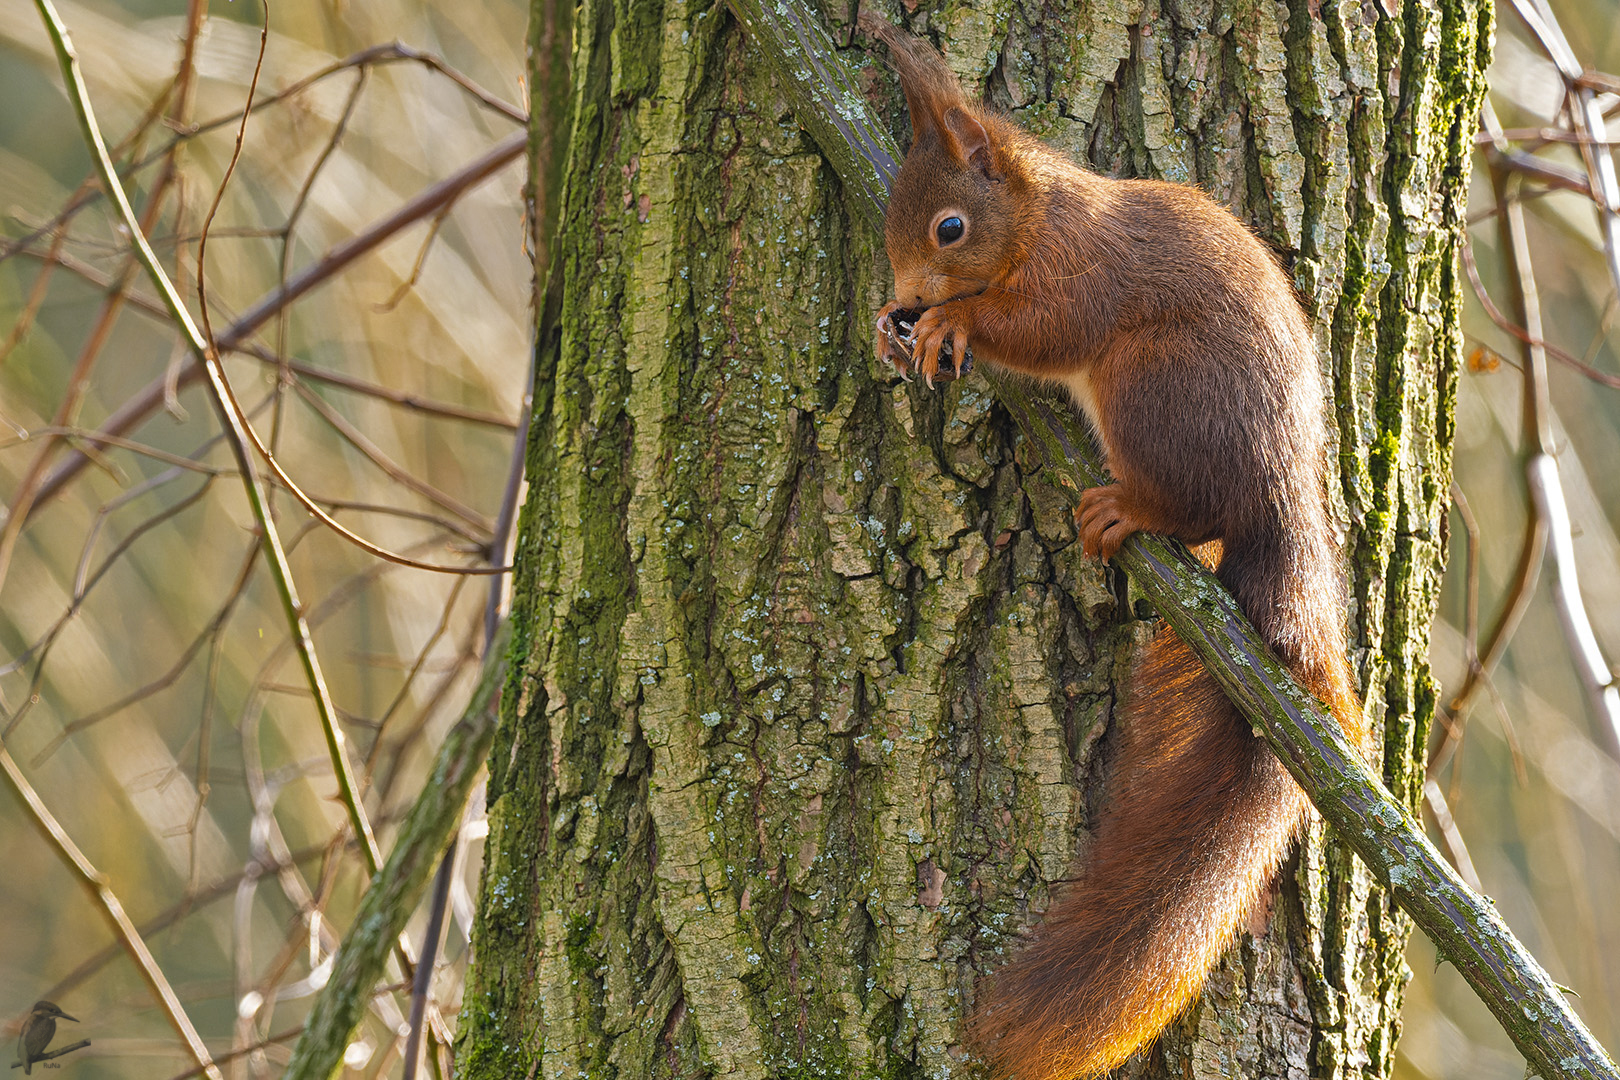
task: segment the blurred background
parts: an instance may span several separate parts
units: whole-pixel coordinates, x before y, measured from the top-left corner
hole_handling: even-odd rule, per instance
[[[1566,83],[1534,18],[1534,5],[1500,0],[1486,124],[1497,136],[1482,138],[1471,182],[1468,233],[1477,279],[1464,285],[1467,365],[1458,391],[1450,560],[1431,655],[1442,704],[1454,708],[1461,692],[1469,701],[1451,716],[1462,737],[1448,739],[1444,721],[1436,721],[1429,789],[1454,818],[1452,856],[1460,839],[1483,891],[1555,980],[1578,993],[1571,1004],[1611,1053],[1620,1042],[1620,777],[1613,733],[1585,688],[1554,593],[1559,576],[1551,550],[1534,581],[1521,572],[1531,515],[1525,462],[1543,443],[1526,414],[1525,344],[1512,331],[1527,325],[1519,287],[1528,267],[1539,299],[1541,338],[1548,344],[1545,420],[1569,517],[1570,553],[1603,665],[1620,662],[1620,360],[1615,274],[1605,255],[1602,221],[1585,186],[1589,169],[1571,123]],[[1403,1011],[1400,1070],[1407,1076],[1523,1078],[1525,1063],[1453,966],[1436,964],[1435,950],[1415,933],[1407,957],[1414,974]],[[1610,0],[1550,3],[1550,14],[1587,72],[1620,72],[1620,6]],[[1620,132],[1620,81],[1590,74],[1586,87],[1613,140]],[[1488,678],[1469,682],[1470,662],[1480,663],[1506,611],[1519,619]],[[1430,798],[1426,809],[1432,832],[1448,850]],[[1516,230],[1530,258],[1512,259]],[[1503,212],[1516,198],[1522,221]],[[1470,617],[1470,592],[1477,596],[1477,615]],[[1478,540],[1469,544],[1470,515]]]
[[[27,0],[0,0],[0,502],[0,735],[19,772],[98,872],[107,874],[188,1014],[217,1050],[231,1032],[230,1076],[276,1075],[360,892],[355,853],[334,844],[344,820],[312,702],[227,449],[207,441],[218,425],[138,274],[103,207],[80,188],[91,166],[35,9]],[[518,156],[490,159],[520,127],[525,6],[515,0],[460,4],[373,0],[276,6],[240,162],[209,232],[207,305],[217,334],[269,307],[261,352],[226,359],[237,393],[290,475],[343,523],[378,544],[424,562],[467,567],[502,563],[501,508],[514,497],[510,456],[527,380],[529,281]],[[1433,833],[1491,897],[1608,1047],[1620,1042],[1620,768],[1581,679],[1555,599],[1552,562],[1530,581],[1520,565],[1532,522],[1524,464],[1539,442],[1525,415],[1523,264],[1509,259],[1517,229],[1530,259],[1549,358],[1547,428],[1556,451],[1584,604],[1606,663],[1620,657],[1620,402],[1616,293],[1561,77],[1542,38],[1503,2],[1492,74],[1493,132],[1476,159],[1469,232],[1478,288],[1466,286],[1469,366],[1459,386],[1452,558],[1432,653],[1448,719],[1438,725],[1428,811]],[[364,772],[370,812],[383,846],[471,689],[489,600],[488,580],[382,564],[320,528],[280,489],[273,497],[331,691]],[[261,40],[254,3],[217,4],[195,34],[183,0],[61,0],[106,135],[142,166],[125,177],[139,214],[155,213],[154,245],[189,300],[196,300],[196,239],[232,151]],[[55,1045],[92,1038],[70,1061],[83,1076],[180,1077],[196,1066],[92,897],[6,784],[0,810],[0,1017],[19,1020],[37,997],[54,1000],[81,1023],[62,1023]],[[1520,1079],[1525,1064],[1462,980],[1414,936],[1399,1071],[1404,1077]],[[480,856],[480,799],[466,818],[433,994],[436,1036],[453,1032]],[[1620,73],[1620,2],[1592,0],[1551,6],[1582,67]],[[354,1076],[398,1075],[405,994],[381,993],[347,1060]],[[119,445],[86,443],[81,430],[135,400],[150,418]],[[370,246],[341,272],[321,261],[356,235]],[[1619,86],[1591,80],[1596,109],[1620,115]],[[172,86],[186,41],[195,46],[195,85]],[[87,452],[80,472],[61,474],[61,440]],[[277,305],[277,290],[308,284],[296,303]]]
[[[109,289],[129,270],[124,245],[99,199],[62,223],[91,167],[47,37],[29,0],[0,0],[0,497],[12,515],[0,524],[0,728],[15,765],[95,869],[107,875],[190,1018],[232,1076],[277,1075],[364,884],[355,848],[333,847],[345,820],[311,695],[258,544],[253,518],[210,401],[185,370],[145,274],[135,274],[121,310],[108,312]],[[530,275],[521,196],[525,6],[516,0],[461,5],[370,0],[355,4],[271,4],[268,47],[240,161],[209,233],[207,301],[215,334],[225,334],[287,283],[311,286],[258,330],[269,349],[225,361],[237,394],[289,474],[343,524],[377,544],[425,563],[489,566],[528,374]],[[317,527],[284,490],[273,493],[281,534],[383,850],[472,689],[491,578],[440,574],[383,563]],[[216,3],[193,35],[186,0],[61,0],[103,129],[120,159],[147,162],[124,178],[138,215],[157,213],[153,247],[195,309],[197,237],[231,153],[261,42],[257,2]],[[40,997],[67,1011],[53,1046],[93,1039],[59,1064],[80,1076],[173,1077],[197,1066],[98,906],[7,784],[0,784],[0,1012],[0,1055],[9,1066],[16,1023]],[[463,830],[428,1035],[452,1034],[481,855],[479,797]],[[355,1075],[398,1075],[409,988],[379,995],[346,1060]],[[89,446],[72,435],[150,389],[162,371],[134,447]],[[55,495],[37,465],[54,435],[92,451],[88,466]],[[349,266],[327,273],[329,252],[357,235],[375,243]],[[172,86],[186,39],[195,40],[195,85]],[[502,166],[467,171],[510,139]],[[429,59],[374,46],[404,41]],[[20,532],[18,500],[34,502]],[[407,929],[421,943],[424,912]]]

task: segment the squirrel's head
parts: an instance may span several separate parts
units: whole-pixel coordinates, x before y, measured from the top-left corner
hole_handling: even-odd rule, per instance
[[[889,46],[897,66],[913,127],[913,142],[892,189],[885,221],[885,238],[898,301],[917,310],[982,291],[1006,271],[1013,243],[1014,203],[992,139],[997,125],[966,99],[957,80],[935,49],[868,13],[862,23]]]

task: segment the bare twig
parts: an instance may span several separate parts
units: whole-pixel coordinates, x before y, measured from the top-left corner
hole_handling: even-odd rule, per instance
[[[20,313],[14,322],[4,342],[0,342],[0,365],[3,365],[13,350],[27,335],[48,292],[48,287],[56,266],[55,258],[60,254],[66,235],[66,228],[58,227],[51,235],[51,241],[45,263],[34,283]]]
[[[1555,458],[1545,453],[1532,458],[1528,470],[1530,489],[1539,515],[1546,520],[1550,533],[1554,572],[1554,594],[1565,634],[1590,706],[1598,719],[1609,754],[1620,759],[1620,685],[1596,638],[1579,589],[1577,565],[1569,516]]]
[[[250,112],[256,112],[292,99],[315,84],[347,70],[403,62],[415,62],[451,80],[487,108],[521,124],[527,119],[523,110],[490,93],[433,54],[396,42],[369,47],[309,74],[284,87],[280,92],[253,101]],[[23,236],[0,244],[0,262],[66,225],[76,214],[99,199],[101,192],[88,182],[75,193],[55,216]],[[118,173],[122,178],[132,175],[156,161],[168,158],[178,147],[200,135],[239,122],[245,113],[241,109],[189,127],[163,146],[130,164]],[[162,111],[165,100],[159,97],[128,141],[142,136]],[[207,7],[193,3],[188,6],[188,41],[195,35],[191,30]]]
[[[1543,523],[1550,539],[1554,573],[1554,596],[1578,674],[1611,756],[1620,758],[1620,686],[1595,637],[1579,588],[1571,525],[1558,470],[1553,429],[1554,417],[1547,374],[1547,351],[1537,345],[1527,344],[1524,375],[1526,441],[1535,447],[1524,464],[1535,517]],[[1525,329],[1533,340],[1543,338],[1540,304],[1523,212],[1516,199],[1512,182],[1498,187],[1499,199],[1505,195],[1506,204],[1502,222],[1508,238],[1507,253],[1519,285],[1517,294]],[[1521,5],[1533,0],[1515,0]]]
[[[1599,225],[1603,236],[1605,256],[1613,286],[1620,291],[1620,187],[1610,143],[1606,141],[1606,124],[1594,89],[1582,79],[1588,73],[1574,54],[1547,0],[1513,0],[1514,8],[1540,41],[1566,81],[1569,101],[1569,113],[1588,173],[1591,188],[1599,205]]]
[[[257,561],[250,550],[222,607],[167,671],[112,703],[67,723],[45,745],[36,755],[31,763],[36,768],[72,736],[173,685],[205,644],[217,638],[244,593],[248,580]]]
[[[116,206],[140,260],[205,371],[222,422],[259,529],[270,569],[299,655],[319,711],[339,790],[370,872],[374,873],[382,861],[348,763],[344,737],[337,721],[275,524],[269,515],[266,493],[251,459],[246,425],[224,378],[216,353],[210,349],[146,240],[104,145],[66,29],[50,0],[34,0],[49,33],[85,140],[90,148],[106,192]]]
[[[126,257],[109,293],[103,299],[69,377],[66,391],[58,406],[51,426],[60,427],[72,424],[88,386],[92,369],[110,335],[124,304],[124,300],[136,265],[134,259]],[[13,498],[4,527],[0,531],[0,590],[4,587],[14,549],[38,490],[40,480],[57,439],[48,436],[33,457]],[[152,195],[140,223],[141,228],[151,228],[161,211],[164,191],[173,175],[173,169],[167,169]]]
[[[1455,822],[1444,794],[1433,777],[1424,780],[1423,792],[1425,801],[1430,810],[1453,865],[1464,882],[1477,892],[1483,892],[1483,888],[1465,843]]]
[[[410,1028],[404,1053],[404,1080],[414,1080],[418,1070],[422,1029],[430,992],[435,960],[440,944],[452,873],[458,848],[457,836],[452,834],[449,844],[440,858],[439,868],[435,876],[429,916],[412,991],[412,1004],[409,1022]]]
[[[347,442],[372,462],[395,482],[415,492],[486,536],[492,527],[488,518],[454,497],[419,478],[393,461],[357,427],[317,395],[300,386],[297,391],[307,405],[339,434]]]
[[[377,721],[376,736],[365,760],[365,774],[367,781],[371,782],[376,764],[380,756],[390,721],[409,695],[430,654],[445,634],[455,611],[456,602],[467,579],[461,578],[453,583],[449,597],[445,600],[440,617],[432,632],[417,653],[415,660],[392,699]]]
[[[393,311],[418,284],[428,255],[452,207],[446,206],[435,215],[430,224],[428,233],[419,248],[410,274],[386,300],[373,305],[373,310],[379,313],[388,313]]]
[[[261,857],[250,861],[240,870],[204,888],[191,890],[178,902],[139,925],[138,930],[143,936],[149,936],[173,925],[197,910],[233,893],[244,876],[278,872],[282,867],[269,857]],[[83,983],[122,953],[121,943],[115,943],[94,954],[40,995],[47,999],[56,1000]],[[320,855],[325,846],[304,848],[290,857],[292,861],[298,863],[306,862]]]
[[[254,358],[265,364],[311,380],[340,387],[428,415],[516,431],[521,423],[501,414],[466,408],[379,384],[344,373],[323,368],[283,355],[257,342],[243,341],[227,351]],[[112,289],[114,278],[67,254],[29,250],[24,253],[68,270],[99,288]],[[168,324],[168,310],[158,301],[132,290],[126,294],[126,303],[135,310]],[[191,372],[187,385],[200,377],[200,368],[183,366],[164,377],[175,379],[177,389],[180,375]],[[54,473],[42,487],[41,498],[57,493],[59,487]],[[86,430],[83,437],[109,442],[113,440],[102,437],[114,427],[110,423],[99,436]],[[234,325],[225,332],[228,339],[236,329]],[[117,425],[124,430],[135,425]],[[147,390],[157,387],[156,380]],[[154,413],[161,401],[153,406]]]
[[[251,1045],[235,1049],[221,1055],[216,1059],[218,1063],[227,1063],[248,1055],[259,1052],[268,1047],[288,1042],[302,1033],[304,1027],[300,1025],[268,1036]],[[170,1080],[187,1080],[202,1074],[200,1070],[195,1068],[174,1075]]]
[[[357,74],[338,120],[315,161],[308,171],[279,232],[279,250],[277,264],[278,286],[285,288],[293,250],[293,239],[297,224],[307,205],[311,193],[325,166],[335,152],[353,117],[356,108],[369,80],[370,66],[357,68]],[[275,354],[281,361],[272,419],[272,429],[269,443],[272,449],[279,449],[285,414],[284,388],[291,382],[287,367],[287,329],[290,307],[283,307],[277,315],[274,339],[276,344]]]
[[[523,153],[527,135],[518,131],[451,176],[423,190],[392,213],[327,251],[319,260],[290,277],[285,286],[273,290],[250,307],[217,337],[216,345],[221,353],[240,348],[254,333],[284,307],[291,304],[416,221],[426,218],[500,171]],[[166,379],[160,377],[139,391],[104,421],[100,430],[113,434],[127,434],[163,405]],[[54,496],[87,465],[87,458],[77,453],[67,455],[41,485],[34,504],[36,509]],[[181,388],[205,378],[204,366],[194,356],[179,372],[177,383]]]
[[[1589,379],[1612,388],[1620,389],[1620,376],[1600,371],[1564,350],[1546,341],[1538,334],[1533,334],[1501,312],[1488,293],[1479,277],[1471,246],[1465,235],[1460,248],[1461,260],[1473,290],[1489,318],[1499,327],[1528,346],[1544,350],[1548,356],[1578,371]],[[1495,217],[1507,212],[1499,208]]]
[[[1590,198],[1594,197],[1589,179],[1577,171],[1557,162],[1546,161],[1524,151],[1505,147],[1505,142],[1498,142],[1482,132],[1481,138],[1485,143],[1489,159],[1493,165],[1511,169],[1555,189],[1572,191]]]

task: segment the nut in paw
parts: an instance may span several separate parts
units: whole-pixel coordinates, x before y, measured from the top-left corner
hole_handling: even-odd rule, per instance
[[[898,301],[892,301],[879,314],[876,324],[876,353],[879,359],[892,363],[900,374],[909,381],[913,371],[922,370],[928,385],[933,387],[933,377],[944,379],[960,378],[972,370],[972,359],[967,349],[965,333],[957,331],[946,341],[937,333],[932,342],[934,349],[931,368],[926,347],[919,354],[919,324],[935,309],[913,310],[901,307]],[[951,365],[941,370],[942,363]]]

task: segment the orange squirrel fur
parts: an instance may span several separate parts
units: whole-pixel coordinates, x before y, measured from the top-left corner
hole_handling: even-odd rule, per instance
[[[1163,533],[1222,551],[1216,572],[1271,647],[1328,706],[1353,742],[1368,738],[1347,662],[1338,551],[1327,507],[1326,395],[1304,313],[1277,259],[1232,214],[1190,186],[1094,175],[966,98],[937,51],[870,16],[864,22],[893,52],[915,135],[891,195],[884,232],[897,295],[878,318],[878,352],[905,373],[919,369],[931,384],[947,342],[959,371],[969,345],[977,358],[1068,387],[1099,436],[1117,484],[1085,491],[1077,517],[1084,550],[1108,559],[1135,530]],[[1064,1080],[1110,1070],[1156,1037],[1197,995],[1207,974],[1269,888],[1310,810],[1303,793],[1183,643],[1167,629],[1153,639],[1133,676],[1106,801],[1081,878],[1058,896],[1028,944],[981,989],[969,1033],[997,1077]],[[919,309],[910,356],[893,344],[890,317]]]

